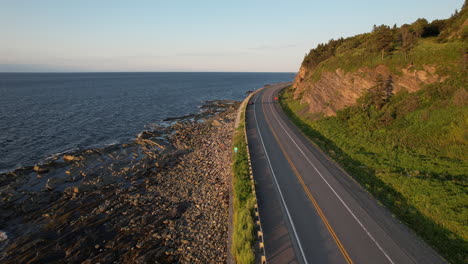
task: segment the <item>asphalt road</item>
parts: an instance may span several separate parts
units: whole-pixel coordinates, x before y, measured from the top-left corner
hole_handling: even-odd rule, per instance
[[[286,116],[279,105],[274,99],[278,92],[285,84],[270,86],[253,96],[247,108],[247,132],[261,220],[263,228],[267,262],[272,263],[370,263],[374,264],[387,263],[445,263],[446,261],[404,225],[397,220],[355,181],[304,137]]]

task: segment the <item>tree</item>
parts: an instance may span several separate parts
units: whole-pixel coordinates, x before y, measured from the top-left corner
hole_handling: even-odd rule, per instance
[[[421,37],[423,34],[425,30],[425,29],[428,25],[428,21],[425,19],[419,18],[421,19],[416,20],[411,26],[417,37]]]
[[[431,23],[426,26],[422,35],[422,37],[433,37],[439,36],[440,32],[444,29],[446,21],[447,20],[433,20]]]
[[[380,25],[382,26],[374,26],[373,33],[374,34],[373,43],[374,49],[377,51],[381,51],[381,58],[383,62],[385,52],[391,49],[393,42],[393,36],[392,31],[390,27],[385,25]]]
[[[403,53],[404,51],[405,58],[405,62],[407,59],[408,51],[412,49],[412,48],[416,42],[417,39],[416,34],[412,28],[412,27],[406,24],[401,27],[401,28],[402,48]]]
[[[368,111],[372,106],[380,110],[384,105],[388,103],[393,95],[393,81],[390,75],[386,80],[380,73],[376,77],[376,85],[369,89],[363,97],[358,100],[358,102],[363,110]]]

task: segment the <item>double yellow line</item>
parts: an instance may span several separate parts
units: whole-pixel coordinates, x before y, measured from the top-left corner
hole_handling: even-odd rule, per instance
[[[273,129],[270,122],[266,116],[265,111],[263,106],[262,111],[268,126],[272,132],[275,139],[280,147],[281,150],[288,162],[294,173],[298,179],[307,195],[325,225],[330,233],[345,259],[349,264],[353,264],[353,262],[349,255],[342,244],[340,240],[331,226],[328,221],[315,199],[305,184],[295,165],[294,165],[286,151],[283,145],[279,139],[276,133]]]

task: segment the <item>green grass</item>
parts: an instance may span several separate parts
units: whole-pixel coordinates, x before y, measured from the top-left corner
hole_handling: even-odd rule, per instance
[[[245,126],[245,111],[241,115],[241,119],[238,127],[235,129],[233,141],[233,145],[238,148],[238,152],[233,154],[233,183],[234,205],[234,225],[232,246],[231,251],[235,259],[236,263],[243,264],[247,264],[254,263],[255,257],[254,245],[256,238],[254,235],[254,210],[255,198],[253,194],[252,186],[249,174],[249,167],[247,153],[246,137],[244,128]]]
[[[291,88],[283,90],[280,101],[285,112],[306,135],[338,163],[376,198],[452,263],[468,263],[468,128],[468,97],[466,72],[454,75],[444,83],[430,85],[415,93],[402,92],[394,96],[381,108],[364,109],[357,106],[346,108],[338,112],[336,117],[319,118],[306,113],[307,105],[301,105],[297,100],[293,100]],[[432,54],[431,45],[422,43],[415,49],[422,53]],[[447,53],[444,58],[449,58],[451,53],[444,49],[436,54]],[[459,43],[444,43],[451,47]],[[427,60],[437,60],[441,58],[427,58]]]

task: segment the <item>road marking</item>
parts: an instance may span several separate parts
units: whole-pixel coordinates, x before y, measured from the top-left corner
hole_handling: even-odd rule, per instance
[[[340,240],[329,223],[327,219],[319,206],[317,202],[306,186],[300,174],[290,158],[287,153],[283,145],[276,134],[266,116],[263,107],[262,109],[264,113],[265,119],[271,131],[272,131],[273,135],[280,147],[280,148],[292,169],[294,173],[299,180],[303,188],[313,205],[326,227],[334,240],[346,261],[350,264],[353,264],[353,262]]]
[[[316,167],[305,154],[301,148],[300,148],[296,142],[287,131],[279,120],[273,109],[274,108],[270,106],[270,108],[275,118],[278,122],[279,124],[291,140],[299,150],[304,157],[306,158],[309,163],[319,175],[322,179],[328,186],[343,205],[356,221],[375,244],[388,260],[390,263],[395,264],[392,260],[380,245],[370,233],[364,226],[343,200],[337,193],[334,189],[328,182]]]
[[[289,221],[291,224],[295,238],[300,250],[304,263],[308,263],[303,250],[300,240],[296,231],[295,226],[288,209],[286,204],[281,190],[278,183],[277,179],[270,161],[268,153],[264,144],[264,142],[259,128],[257,119],[256,114],[256,107],[257,101],[260,96],[260,93],[256,98],[254,102],[254,117],[256,124],[257,131],[260,137],[263,148],[266,155],[270,170],[272,173],[275,183],[276,186],[279,192],[281,200],[287,214]]]

